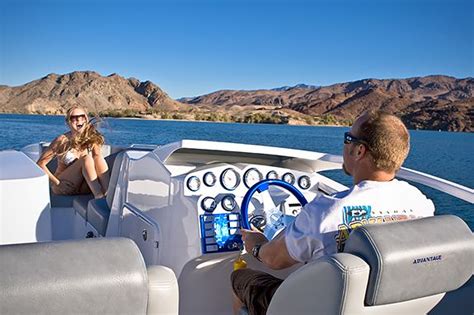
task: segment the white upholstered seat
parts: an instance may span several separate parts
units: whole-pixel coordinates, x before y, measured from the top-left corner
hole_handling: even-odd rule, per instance
[[[269,307],[267,314],[275,315],[280,314],[416,314],[437,313],[473,314],[474,310],[472,299],[474,295],[474,283],[472,279],[474,259],[474,239],[471,231],[463,220],[450,215],[382,225],[367,225],[353,231],[345,248],[345,252],[323,257],[302,267],[287,278],[276,292]]]
[[[146,267],[142,256],[138,248],[132,240],[124,238],[99,238],[74,241],[22,244],[0,246],[0,314],[157,314],[178,315],[178,282],[172,270],[163,266]]]

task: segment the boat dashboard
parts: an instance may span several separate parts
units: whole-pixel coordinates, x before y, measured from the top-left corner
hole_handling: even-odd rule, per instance
[[[153,154],[161,161],[168,172],[172,182],[178,187],[177,192],[190,212],[194,212],[197,218],[201,254],[234,251],[239,251],[243,247],[240,235],[242,224],[241,206],[244,197],[251,187],[265,179],[279,179],[296,187],[309,201],[321,193],[331,193],[335,190],[345,189],[345,187],[318,174],[317,170],[341,168],[339,164],[323,160],[326,155],[315,152],[251,145],[189,140],[185,140],[155,149]],[[248,220],[255,228],[264,229],[268,218],[264,213],[270,209],[277,209],[286,216],[294,217],[301,211],[301,204],[294,195],[281,188],[270,187],[267,194],[254,193],[248,208]]]
[[[183,192],[184,196],[193,199],[199,216],[202,247],[203,253],[239,250],[242,246],[239,233],[242,223],[241,206],[243,198],[250,188],[264,179],[280,179],[296,187],[304,194],[307,199],[312,200],[318,192],[318,179],[315,174],[267,165],[238,163],[234,164],[222,163],[213,163],[193,170],[182,176]],[[301,205],[293,195],[283,190],[270,188],[270,196],[266,195],[255,194],[251,201],[249,208],[249,219],[252,225],[263,229],[265,225],[265,216],[264,209],[277,207],[283,214],[295,217],[301,210]],[[265,206],[264,202],[269,202],[271,206]],[[271,198],[271,202],[265,199]]]

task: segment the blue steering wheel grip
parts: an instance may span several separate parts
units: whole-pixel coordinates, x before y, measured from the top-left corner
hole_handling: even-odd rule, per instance
[[[287,190],[295,196],[302,206],[306,205],[308,202],[302,193],[294,186],[282,180],[274,179],[267,179],[259,182],[254,185],[248,190],[243,199],[241,207],[241,211],[242,227],[245,229],[251,229],[250,224],[248,218],[248,207],[251,199],[256,192],[260,193],[268,189],[270,185],[277,186],[283,188]]]

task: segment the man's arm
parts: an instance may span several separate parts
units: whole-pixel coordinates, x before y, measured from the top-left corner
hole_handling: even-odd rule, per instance
[[[243,239],[246,251],[251,254],[254,247],[258,244],[262,244],[260,248],[258,258],[266,265],[272,269],[283,269],[299,263],[291,257],[286,246],[284,230],[275,237],[275,238],[270,241],[260,232],[241,229]]]

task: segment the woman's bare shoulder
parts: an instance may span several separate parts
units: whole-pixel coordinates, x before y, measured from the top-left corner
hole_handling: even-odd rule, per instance
[[[51,144],[61,142],[65,140],[69,139],[69,137],[68,133],[63,133],[65,134],[62,134],[56,137],[51,143]]]
[[[53,150],[54,151],[56,151],[57,148],[63,146],[64,144],[69,138],[67,133],[57,136],[54,140],[53,140],[49,146],[49,148]]]

